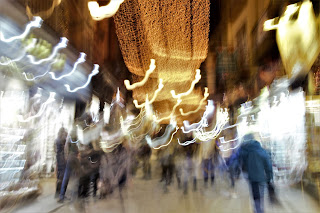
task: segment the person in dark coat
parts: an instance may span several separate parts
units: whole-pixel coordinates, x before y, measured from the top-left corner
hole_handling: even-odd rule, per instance
[[[103,152],[101,151],[94,150],[91,143],[90,142],[89,146],[92,151],[91,152],[89,157],[88,158],[90,162],[91,168],[90,182],[93,183],[93,197],[96,197],[97,192],[98,188],[98,180],[100,177],[100,172],[101,158],[103,154]]]
[[[251,194],[253,198],[255,211],[256,213],[260,213],[264,212],[263,205],[263,198],[265,183],[269,183],[273,178],[272,165],[270,157],[266,151],[262,148],[260,143],[254,139],[253,134],[248,134],[244,136],[244,141],[240,148],[239,156],[242,164],[243,171],[247,176],[250,186],[251,190]]]
[[[151,179],[151,165],[150,160],[152,153],[150,146],[146,143],[139,148],[138,153],[139,158],[142,163],[143,173],[144,174],[143,178],[146,179]]]
[[[74,126],[69,135],[66,142],[65,149],[65,155],[67,156],[67,160],[66,167],[64,174],[58,202],[63,202],[65,198],[65,195],[69,181],[70,177],[72,176],[76,177],[77,175],[76,176],[77,172],[79,175],[80,171],[80,163],[78,158],[79,152],[78,145],[77,145],[79,141],[78,142],[77,131],[76,126]]]
[[[54,146],[56,154],[57,168],[57,174],[56,191],[55,196],[56,198],[60,196],[59,195],[61,188],[62,183],[66,165],[64,150],[65,145],[66,141],[67,134],[66,130],[62,127],[61,127],[58,133],[58,136],[56,140],[55,141],[55,146]]]

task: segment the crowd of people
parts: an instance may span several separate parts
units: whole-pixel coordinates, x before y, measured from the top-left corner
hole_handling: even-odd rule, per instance
[[[162,184],[164,193],[168,192],[168,186],[176,179],[178,189],[181,189],[184,194],[188,193],[189,183],[192,183],[192,190],[197,190],[199,179],[203,179],[204,188],[208,188],[209,183],[213,187],[215,179],[215,173],[220,172],[229,177],[230,186],[232,197],[236,198],[235,187],[235,180],[239,178],[241,172],[248,181],[251,191],[252,198],[256,212],[263,212],[263,199],[264,189],[267,183],[269,193],[271,199],[275,200],[275,195],[272,180],[272,170],[271,157],[267,152],[255,138],[253,134],[249,134],[244,137],[241,146],[236,149],[232,149],[226,157],[219,149],[218,141],[210,141],[182,146],[176,143],[158,150],[151,149],[147,143],[143,143],[138,149],[134,150],[124,143],[119,145],[110,152],[106,153],[100,150],[96,150],[92,143],[85,145],[78,142],[76,127],[68,133],[64,128],[60,128],[55,144],[57,161],[56,174],[57,179],[56,194],[57,202],[62,202],[66,199],[83,198],[87,198],[91,195],[96,198],[99,190],[99,198],[104,198],[116,189],[122,190],[126,185],[129,178],[136,175],[137,169],[141,167],[143,174],[143,179],[148,180],[155,174],[152,170],[151,157],[153,155],[157,158],[161,171],[160,181]],[[70,187],[71,194],[72,198],[66,198],[66,193],[70,179],[77,183],[75,187]],[[202,178],[198,176],[198,168],[201,168],[201,172]],[[185,141],[192,137],[184,135],[183,135]]]

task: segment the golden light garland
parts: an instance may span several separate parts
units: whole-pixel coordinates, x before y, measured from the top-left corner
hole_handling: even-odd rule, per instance
[[[173,103],[172,94],[173,94],[177,100],[180,93],[180,97],[190,95],[199,97],[186,102],[184,109],[190,110],[188,105],[192,106],[192,109],[199,105],[199,100],[203,99],[203,94],[194,92],[194,85],[201,79],[200,70],[197,70],[205,59],[207,55],[208,45],[210,1],[208,0],[197,1],[181,0],[168,0],[164,1],[160,0],[126,0],[121,5],[114,18],[116,29],[121,51],[126,65],[133,76],[133,82],[140,82],[149,78],[141,87],[133,88],[133,96],[136,101],[136,106],[139,107],[138,102],[144,102],[146,93],[149,97],[157,95],[154,101],[155,111],[162,111],[161,114],[169,112],[170,116],[175,116],[175,110],[180,103]],[[157,60],[157,69],[147,77],[148,62],[151,58]],[[157,93],[157,79],[162,79],[165,86],[162,90]],[[190,89],[185,93],[185,89],[187,85],[191,85]],[[156,119],[162,121],[168,120],[168,116],[163,119]],[[171,94],[172,89],[176,92]],[[175,108],[169,107],[174,104]],[[160,101],[166,104],[159,104]]]

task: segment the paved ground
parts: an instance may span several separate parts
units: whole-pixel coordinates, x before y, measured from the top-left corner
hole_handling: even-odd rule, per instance
[[[176,182],[171,185],[167,193],[163,193],[163,188],[159,181],[158,177],[151,180],[143,180],[140,178],[141,174],[138,174],[136,178],[132,179],[127,189],[123,191],[121,200],[117,190],[111,195],[105,199],[100,200],[98,199],[94,200],[91,198],[85,201],[76,202],[67,202],[62,205],[57,203],[53,197],[54,189],[54,183],[52,180],[50,184],[45,184],[44,191],[45,195],[42,196],[30,203],[22,206],[12,212],[26,213],[29,212],[35,213],[50,212],[60,213],[79,212],[92,212],[96,213],[103,212],[107,213],[112,212],[116,213],[120,212],[141,213],[155,213],[170,212],[174,213],[181,212],[185,213],[198,212],[214,212],[223,213],[240,212],[249,213],[253,212],[250,203],[250,198],[247,184],[243,178],[236,182],[236,190],[237,198],[232,198],[227,179],[221,176],[217,176],[216,181],[213,187],[204,188],[202,182],[199,182],[198,190],[194,191],[190,188],[188,194],[184,195],[182,191],[177,189]],[[320,212],[319,203],[300,189],[289,187],[281,187],[277,189],[281,204],[277,206],[270,205],[266,196],[265,205],[265,213],[289,213],[293,212],[304,213],[316,213]]]

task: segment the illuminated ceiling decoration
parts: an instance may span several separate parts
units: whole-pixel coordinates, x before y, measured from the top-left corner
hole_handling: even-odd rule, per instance
[[[209,96],[208,89],[209,88],[205,87],[205,91],[203,99],[202,98],[197,109],[195,109],[195,110],[184,113],[183,109],[181,107],[179,110],[181,114],[181,115],[185,116],[198,112],[201,108],[203,103],[208,97]]]
[[[176,103],[170,91],[174,90],[175,94],[186,93],[185,89],[194,83],[194,76],[200,77],[198,69],[207,56],[208,45],[210,1],[168,0],[164,1],[160,0],[125,0],[114,17],[115,25],[120,47],[126,66],[132,74],[133,82],[139,82],[143,80],[147,74],[144,70],[148,69],[150,59],[155,59],[157,66],[153,73],[148,76],[148,80],[143,86],[133,89],[133,97],[137,103],[145,101],[145,93],[150,97],[154,96],[158,86],[159,79],[162,79],[165,86],[157,95],[153,104],[154,110],[161,114],[172,114],[172,108]],[[190,91],[190,97],[183,106],[184,111],[193,111],[197,109],[199,105],[199,101],[203,98],[203,94],[196,91],[192,88]],[[173,114],[177,119],[177,123],[182,123],[180,112],[174,112]],[[164,123],[168,124],[169,119],[162,119]]]
[[[29,50],[35,47],[37,41],[36,39],[32,39],[32,42],[25,47],[23,53],[21,54],[22,55],[14,59],[8,59],[7,61],[3,62],[0,61],[0,65],[4,65],[5,66],[10,64],[10,63],[19,61],[25,57]]]
[[[110,0],[109,4],[104,6],[99,6],[98,2],[94,1],[89,1],[88,3],[88,7],[91,15],[94,20],[98,21],[102,20],[106,18],[112,17],[118,10],[120,6],[123,2],[125,0]]]
[[[0,40],[4,42],[12,42],[12,41],[24,39],[29,33],[32,27],[33,28],[40,28],[42,24],[43,20],[39,17],[34,17],[33,21],[29,22],[26,27],[24,32],[20,35],[18,36],[14,36],[10,38],[5,38],[2,32],[0,30]]]
[[[51,76],[53,80],[61,80],[61,79],[69,76],[73,74],[76,70],[78,65],[85,62],[86,60],[85,61],[86,54],[82,52],[81,52],[79,57],[78,60],[74,63],[73,68],[69,73],[62,75],[58,77],[57,78],[53,72],[49,72],[49,73]]]
[[[65,48],[67,47],[68,39],[64,37],[63,36],[60,40],[60,41],[54,48],[50,56],[44,59],[39,59],[41,60],[36,61],[34,56],[33,55],[29,55],[27,56],[32,64],[37,65],[42,64],[42,63],[50,61],[54,59],[60,49]]]
[[[151,104],[156,100],[158,93],[162,90],[164,86],[162,82],[164,80],[160,79],[159,80],[159,84],[158,88],[154,93],[153,98],[147,103]],[[144,103],[140,104],[139,105],[137,100],[133,100],[133,102],[136,108],[141,108],[145,106],[146,106],[146,102]],[[146,101],[148,100],[148,95],[146,95]]]
[[[130,81],[128,80],[124,80],[124,83],[127,89],[128,90],[132,90],[136,88],[136,87],[140,87],[144,85],[148,79],[150,75],[155,69],[156,68],[155,64],[155,60],[153,59],[151,59],[150,65],[148,70],[147,70],[145,75],[142,81],[141,82],[137,82],[131,85],[130,86]]]
[[[168,120],[174,117],[175,111],[176,109],[180,104],[182,100],[180,99],[181,98],[177,99],[177,102],[174,106],[170,114],[171,115],[169,115],[165,117],[163,117],[159,119],[156,118],[158,117],[154,115],[154,120],[159,123],[165,120]]]
[[[99,72],[99,65],[95,64],[94,63],[94,68],[90,74],[89,75],[87,81],[83,86],[77,87],[71,90],[70,86],[67,84],[63,85],[66,87],[67,91],[73,93],[88,86],[93,76],[97,75]]]
[[[49,9],[35,13],[36,14],[32,13],[32,12],[29,6],[30,5],[26,5],[26,12],[29,18],[31,18],[35,16],[39,16],[43,18],[44,19],[45,19],[49,18],[52,14],[55,8],[59,6],[60,5],[62,0],[53,0],[51,7]]]
[[[312,2],[308,0],[287,6],[286,10],[283,15],[279,18],[268,20],[264,23],[264,31],[277,29],[276,37],[279,50],[283,64],[289,77],[293,80],[297,77],[302,76],[300,77],[306,76],[314,62],[318,56],[320,51],[319,28],[313,9]]]

